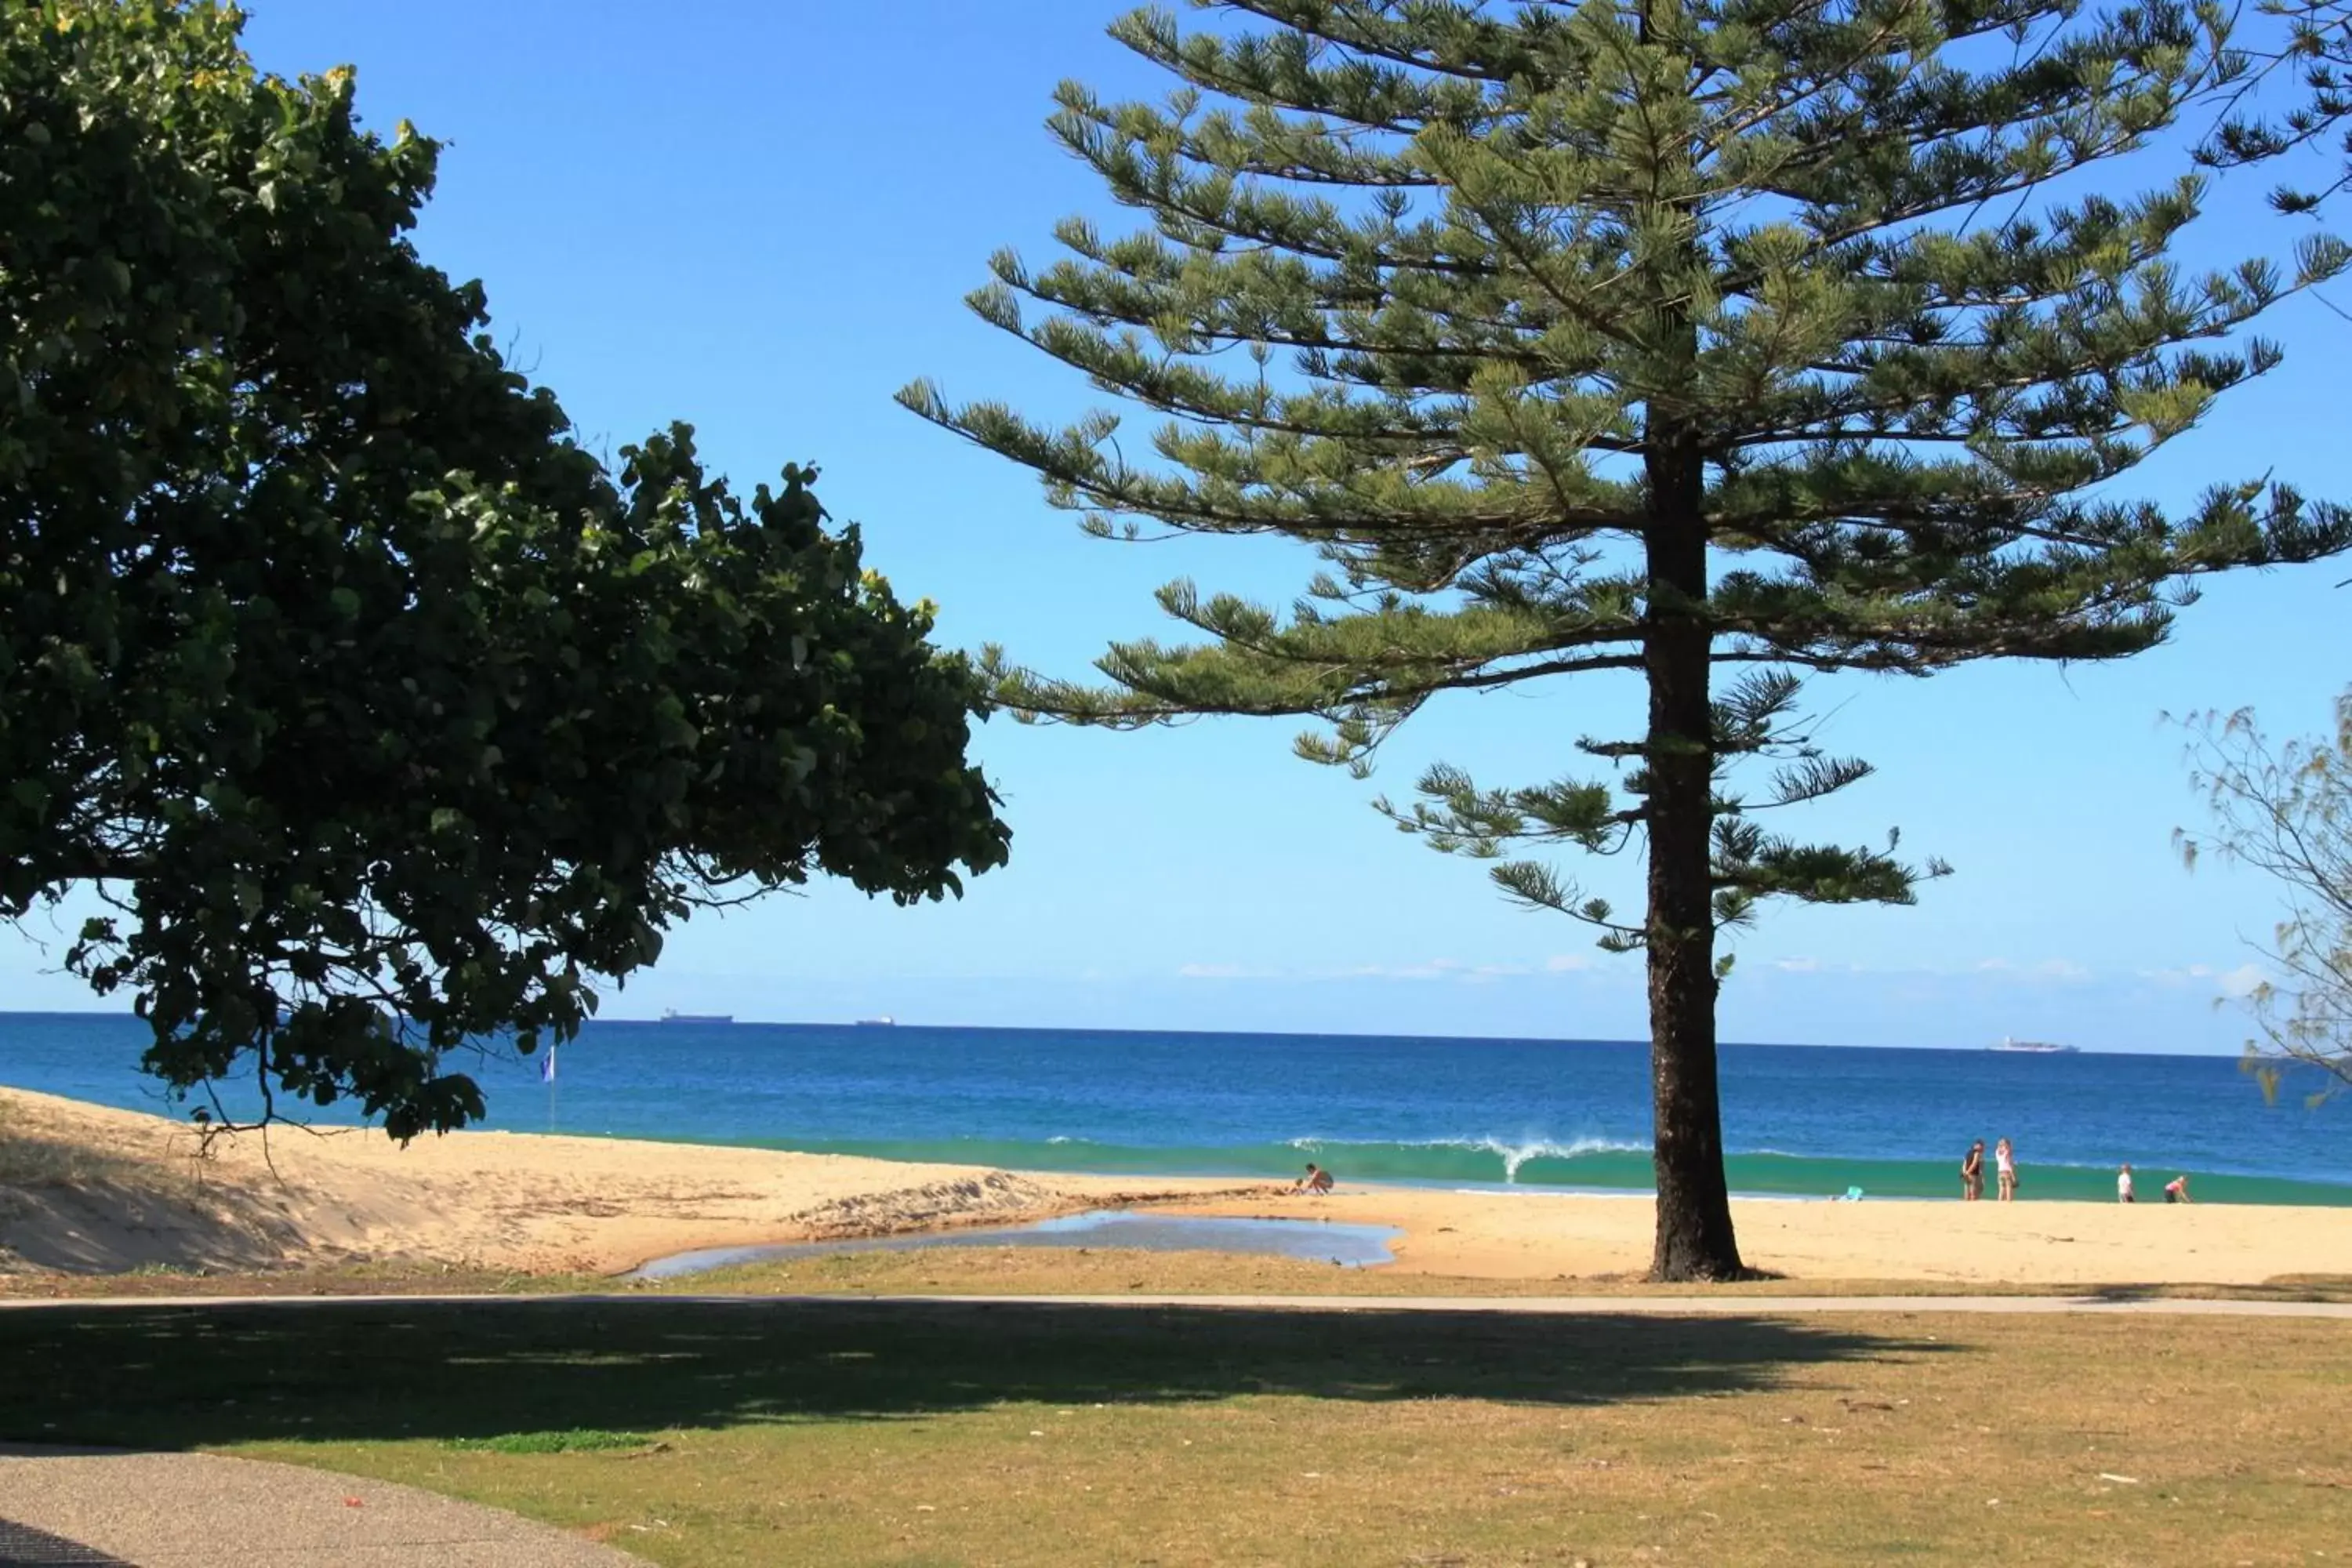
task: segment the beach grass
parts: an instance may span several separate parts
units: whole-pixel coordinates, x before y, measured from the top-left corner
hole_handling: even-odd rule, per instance
[[[58,1135],[22,1115],[5,1097],[0,1097],[0,1188],[39,1188],[138,1182],[151,1185],[184,1186],[186,1180],[183,1173],[151,1163],[132,1161],[93,1147],[76,1138]]]
[[[398,1259],[386,1259],[245,1269],[152,1265],[124,1272],[0,1271],[0,1298],[34,1298],[64,1300],[100,1298],[430,1296],[435,1295],[551,1295],[606,1292],[628,1288],[608,1276],[572,1271],[545,1271]]]
[[[19,1370],[0,1406],[0,1438],[213,1448],[364,1473],[509,1508],[669,1564],[876,1563],[1775,1564],[1991,1560],[2005,1564],[2314,1563],[2352,1555],[2352,1469],[2336,1437],[2352,1398],[2352,1325],[2329,1321],[1894,1315],[1801,1319],[1349,1312],[816,1300],[682,1301],[650,1294],[626,1300],[98,1308],[66,1302],[0,1311],[0,1363]]]

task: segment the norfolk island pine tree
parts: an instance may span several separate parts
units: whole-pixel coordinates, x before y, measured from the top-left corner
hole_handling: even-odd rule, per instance
[[[1245,17],[1225,31],[1189,30],[1164,10],[1130,13],[1111,32],[1181,82],[1164,105],[1111,104],[1065,83],[1050,129],[1150,226],[1117,239],[1076,218],[1055,229],[1069,255],[1041,271],[1001,252],[972,308],[1115,394],[1167,416],[1139,462],[1105,411],[1059,431],[917,382],[900,395],[912,411],[1032,468],[1090,532],[1276,535],[1312,544],[1328,564],[1290,615],[1176,582],[1158,600],[1204,641],[1115,643],[1094,686],[1036,675],[987,652],[999,697],[1024,716],[1121,728],[1213,714],[1311,716],[1301,754],[1362,772],[1393,730],[1434,696],[1603,670],[1635,671],[1648,689],[1643,731],[1578,743],[1618,775],[1494,789],[1441,764],[1392,817],[1441,849],[1485,858],[1509,897],[1591,922],[1606,947],[1647,956],[1660,1280],[1741,1275],[1723,1166],[1716,1061],[1717,935],[1769,900],[1904,903],[1942,865],[1778,836],[1756,814],[1826,796],[1870,771],[1814,746],[1796,709],[1801,671],[1933,672],[1973,658],[2118,658],[2158,643],[2197,573],[2315,558],[2352,546],[2347,513],[2259,479],[2217,485],[2180,511],[2115,494],[2112,481],[2194,424],[2219,393],[2277,363],[2275,345],[2235,334],[2277,298],[2343,270],[2346,247],[2311,237],[2288,274],[2263,260],[2190,279],[2166,258],[2203,191],[2189,174],[2140,195],[2102,194],[2099,165],[2138,151],[2235,70],[2219,13],[2159,4],[2093,17],[2050,0],[1649,0],[1613,6],[1436,0],[1199,0]],[[1603,852],[1645,847],[1647,910],[1625,919],[1526,852],[1560,845]],[[1776,763],[1759,794],[1734,793],[1734,763]]]

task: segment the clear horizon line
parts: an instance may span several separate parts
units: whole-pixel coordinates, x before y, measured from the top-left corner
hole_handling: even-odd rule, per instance
[[[1108,1035],[1398,1041],[1446,1041],[1465,1043],[1647,1046],[1644,1037],[1462,1034],[1421,1032],[1402,1034],[1270,1028],[1263,1029],[1156,1028],[1128,1026],[1019,1025],[893,1021],[884,1026],[869,1019],[786,1019],[745,1017],[738,1015],[706,1015],[729,1018],[725,1026],[808,1029],[856,1027],[1021,1034]],[[1977,1046],[1868,1042],[1729,1039],[1718,1041],[1718,1048],[1750,1047],[1838,1050],[1897,1050],[1969,1054],[1994,1050],[1997,1041]],[[2154,1051],[2085,1046],[2053,1054],[2116,1057],[2239,1058],[2243,1051],[2193,1049]],[[71,1017],[137,1019],[134,1011],[89,1008],[0,1009],[0,1017]],[[662,1017],[597,1017],[587,1019],[583,1026],[663,1025]]]

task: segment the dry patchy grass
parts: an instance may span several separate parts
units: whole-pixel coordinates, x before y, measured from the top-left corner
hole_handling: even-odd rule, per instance
[[[0,1313],[0,1357],[49,1373],[0,1423],[0,1435],[227,1448],[420,1484],[574,1528],[679,1568],[782,1563],[1556,1564],[1801,1564],[1997,1560],[2009,1568],[2084,1563],[2309,1563],[2352,1552],[2352,1477],[2335,1437],[2352,1402],[2352,1325],[2318,1321],[1887,1315],[1828,1320],[1579,1318],[1239,1310],[774,1301],[705,1304],[649,1298],[615,1303],[270,1307],[199,1311],[53,1307]]]
[[[113,1296],[548,1295],[620,1292],[657,1295],[1223,1295],[1389,1297],[1704,1296],[1714,1298],[1819,1296],[2095,1296],[2112,1300],[2210,1299],[2294,1301],[2352,1301],[2352,1275],[2286,1275],[2259,1285],[2109,1285],[2091,1287],[1885,1279],[1767,1279],[1719,1286],[1658,1286],[1628,1275],[1503,1280],[1339,1267],[1294,1259],[1200,1251],[1161,1252],[1129,1249],[960,1247],[925,1249],[835,1253],[725,1268],[660,1282],[636,1282],[577,1272],[532,1273],[411,1259],[251,1271],[154,1268],[130,1274],[0,1273],[0,1295],[64,1300]]]
[[[735,1267],[637,1288],[663,1293],[1081,1295],[1143,1294],[1520,1297],[1702,1295],[1709,1297],[2015,1295],[2127,1299],[2200,1298],[2310,1301],[2352,1301],[2352,1275],[2284,1276],[2260,1285],[2134,1285],[2075,1286],[1887,1279],[1762,1279],[1730,1285],[1660,1286],[1629,1275],[1493,1279],[1341,1267],[1295,1259],[1201,1251],[1159,1252],[1129,1249],[960,1247],[931,1249],[845,1252]]]

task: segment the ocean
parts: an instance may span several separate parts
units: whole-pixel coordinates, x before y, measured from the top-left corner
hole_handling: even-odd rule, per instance
[[[1550,1191],[1644,1192],[1651,1188],[1646,1046],[1633,1042],[597,1021],[561,1051],[556,1082],[542,1084],[538,1063],[488,1047],[468,1067],[485,1085],[492,1129],[740,1144],[1069,1172],[1288,1177],[1314,1159],[1341,1180]],[[2352,1098],[2307,1108],[2294,1081],[2272,1106],[2230,1058],[1729,1044],[1721,1052],[1729,1180],[1737,1192],[1764,1196],[1958,1196],[1957,1166],[1969,1141],[2010,1136],[2019,1152],[2021,1199],[2112,1199],[2117,1163],[2135,1164],[2144,1202],[2181,1173],[2200,1202],[2352,1205]],[[137,1071],[144,1026],[121,1015],[0,1013],[0,1083],[171,1114],[156,1083]],[[251,1102],[234,1085],[222,1091],[232,1110]]]

